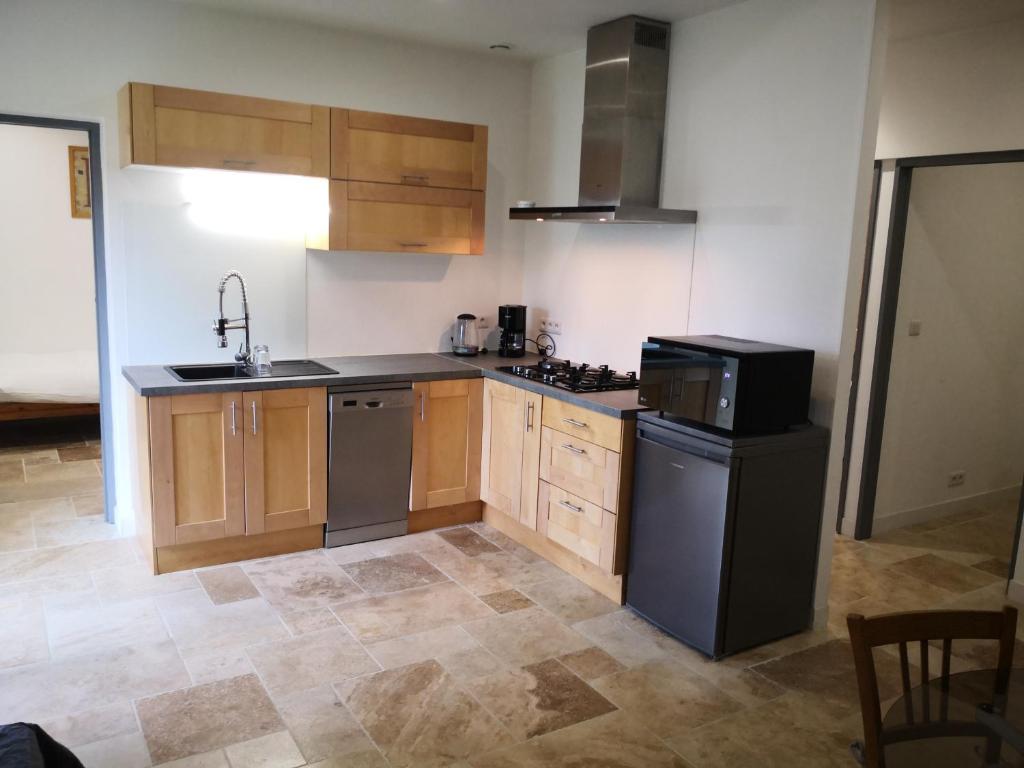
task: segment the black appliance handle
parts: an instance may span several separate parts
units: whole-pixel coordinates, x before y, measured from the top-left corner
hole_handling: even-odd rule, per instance
[[[637,440],[655,445],[658,445],[719,464],[724,465],[728,464],[730,456],[703,449],[681,442],[665,439],[657,439],[644,436],[642,427],[638,431]]]

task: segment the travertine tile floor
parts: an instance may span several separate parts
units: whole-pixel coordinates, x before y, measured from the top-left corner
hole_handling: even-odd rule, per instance
[[[463,768],[714,766],[850,766],[847,744],[859,734],[859,711],[843,618],[849,610],[868,612],[947,605],[987,607],[1000,605],[1014,518],[1009,506],[886,535],[868,543],[836,541],[830,625],[717,663],[710,663],[482,523],[389,540],[154,577],[141,564],[133,543],[123,538],[8,550],[0,554],[0,721],[38,721],[91,766],[110,768],[163,765],[181,768],[457,766]],[[26,502],[0,503],[0,532],[19,526]],[[955,647],[959,666],[989,663],[981,649]],[[31,507],[30,515],[63,514],[68,499],[54,498]],[[886,695],[894,694],[893,659],[880,658]]]

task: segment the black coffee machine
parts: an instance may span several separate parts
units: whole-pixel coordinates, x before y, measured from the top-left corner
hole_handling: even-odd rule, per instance
[[[520,357],[525,355],[526,327],[526,306],[518,304],[500,305],[498,311],[498,325],[500,329],[499,346],[498,355],[505,357]]]

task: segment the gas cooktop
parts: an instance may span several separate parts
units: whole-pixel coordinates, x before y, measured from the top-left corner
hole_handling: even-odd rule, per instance
[[[497,367],[498,371],[554,386],[569,391],[579,393],[634,389],[638,387],[636,372],[621,374],[611,369],[607,365],[591,366],[585,363],[573,364],[568,360],[553,358],[544,358],[536,365],[525,365],[521,364]]]

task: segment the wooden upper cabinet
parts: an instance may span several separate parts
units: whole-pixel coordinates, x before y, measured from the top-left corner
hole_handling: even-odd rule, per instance
[[[326,521],[327,463],[327,411],[326,388],[318,387],[244,392],[244,406],[241,414],[244,434],[246,534],[254,534],[315,525]]]
[[[486,378],[484,382],[483,441],[481,469],[481,498],[490,505],[530,528],[536,528],[539,459],[540,451],[540,410],[542,398],[517,387]]]
[[[482,255],[484,246],[484,192],[378,183],[330,180],[330,214],[327,248],[331,250],[380,251],[466,255]],[[324,248],[323,243],[307,240],[307,248]]]
[[[416,407],[414,411],[411,510],[421,510],[473,501],[480,499],[480,475],[483,379],[456,380],[415,383]]]
[[[226,169],[328,177],[330,169],[330,109],[322,106],[138,83],[128,83],[118,92],[121,166],[133,164]]]
[[[487,126],[336,108],[331,112],[331,177],[335,179],[482,191],[486,188],[487,160]]]
[[[160,547],[242,535],[246,532],[243,456],[242,393],[219,393],[150,398],[149,403],[149,425],[153,518],[153,546]]]

